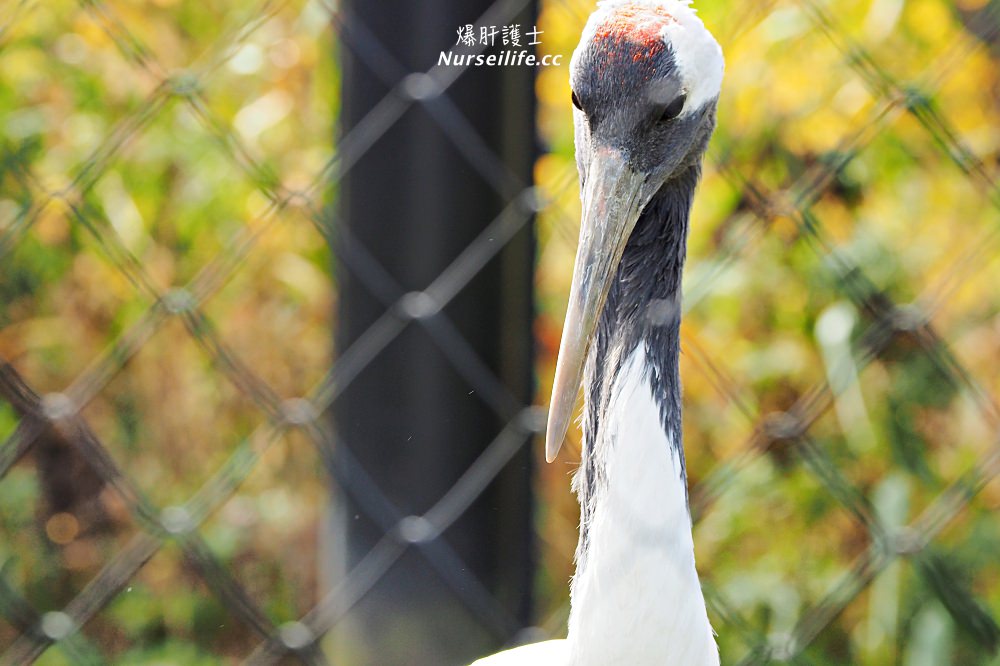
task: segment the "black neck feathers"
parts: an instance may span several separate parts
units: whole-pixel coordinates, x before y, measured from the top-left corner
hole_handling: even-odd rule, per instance
[[[685,477],[681,430],[681,398],[678,366],[680,345],[679,337],[681,280],[686,251],[689,213],[700,170],[700,165],[693,165],[665,184],[643,211],[627,243],[589,352],[584,379],[585,401],[582,463],[574,482],[581,504],[581,535],[577,558],[581,560],[587,549],[588,525],[593,514],[594,502],[606,480],[597,447],[604,445],[601,429],[617,374],[639,344],[645,344],[652,392],[659,404],[661,425],[671,436],[670,440],[680,461],[682,481]]]

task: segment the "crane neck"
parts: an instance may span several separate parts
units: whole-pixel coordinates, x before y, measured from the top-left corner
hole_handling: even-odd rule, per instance
[[[690,207],[700,168],[694,166],[667,183],[644,211],[630,237],[589,354],[584,381],[583,462],[573,482],[581,504],[581,524],[568,639],[572,665],[619,663],[672,663],[696,666],[718,665],[718,654],[695,568],[681,429],[681,397],[679,376],[680,290]]]
[[[614,387],[631,355],[642,345],[645,350],[645,363],[662,430],[667,434],[679,462],[681,478],[687,484],[681,434],[681,395],[679,374],[681,281],[685,258],[690,208],[700,173],[700,165],[694,165],[664,185],[640,216],[626,246],[597,328],[587,361],[584,378],[583,457],[575,483],[582,510],[578,564],[584,559],[589,545],[588,531],[591,505],[607,482],[605,449],[611,444],[606,436],[608,421],[616,415],[609,407]]]

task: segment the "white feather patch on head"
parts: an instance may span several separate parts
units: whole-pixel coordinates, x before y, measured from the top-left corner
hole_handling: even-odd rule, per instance
[[[724,71],[724,60],[721,47],[699,18],[690,0],[599,0],[597,9],[590,17],[584,29],[580,44],[574,53],[571,62],[571,71],[575,71],[581,51],[594,40],[599,28],[611,18],[617,10],[629,8],[648,8],[659,13],[667,13],[673,20],[665,21],[660,33],[661,40],[671,49],[688,98],[682,116],[694,112],[719,95]]]
[[[691,7],[678,0],[673,0],[665,4],[676,5],[684,10],[673,15],[678,22],[665,24],[663,32],[664,41],[669,42],[688,95],[688,99],[684,114],[694,111],[719,95],[724,71],[724,61],[721,47]]]

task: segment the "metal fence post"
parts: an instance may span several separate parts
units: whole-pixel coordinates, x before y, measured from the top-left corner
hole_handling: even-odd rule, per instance
[[[333,408],[340,457],[351,456],[402,515],[420,515],[446,494],[466,469],[532,397],[532,283],[534,236],[528,223],[441,312],[504,389],[507,413],[498,413],[496,401],[482,395],[441,346],[449,343],[433,332],[434,321],[414,321],[347,386]],[[446,98],[419,100],[353,164],[338,187],[336,207],[339,229],[371,255],[403,293],[424,290],[530,182],[535,154],[533,68],[524,66],[471,68],[446,90]],[[356,606],[333,638],[338,663],[457,664],[501,643],[530,618],[533,568],[530,483],[531,447],[524,446],[481,496],[441,537],[468,569],[447,580],[429,564],[427,552],[412,546]],[[457,27],[476,22],[495,0],[344,1],[345,15],[359,27],[341,49],[343,103],[339,135],[345,136],[410,73],[428,71],[455,41]],[[385,530],[353,493],[341,491],[335,499],[330,542],[340,554],[336,569],[344,576],[385,536]],[[386,311],[385,294],[375,294],[342,260],[338,265],[339,290],[337,349],[346,350]],[[493,154],[494,165],[479,163],[441,122],[451,108]],[[534,25],[533,1],[523,7],[502,24]],[[482,583],[478,593],[458,583],[464,578]],[[476,608],[484,590],[497,600]],[[370,35],[378,45],[364,43]]]

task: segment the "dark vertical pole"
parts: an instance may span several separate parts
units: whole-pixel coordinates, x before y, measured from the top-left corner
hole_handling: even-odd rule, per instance
[[[533,229],[528,223],[442,312],[512,397],[505,416],[498,415],[448,360],[431,325],[414,321],[345,389],[333,407],[341,459],[353,458],[402,514],[421,515],[441,499],[532,395],[532,303]],[[530,182],[535,151],[533,69],[525,66],[471,68],[446,91],[447,98],[509,174],[495,181],[483,173],[497,168],[482,160],[472,164],[432,115],[433,106],[448,111],[443,99],[418,101],[352,166],[338,187],[338,224],[382,266],[403,293],[425,289]],[[530,449],[525,445],[471,508],[440,538],[462,561],[437,559],[448,571],[436,571],[416,547],[412,547],[353,609],[335,637],[340,664],[460,664],[500,644],[529,619],[532,572]],[[476,22],[495,0],[344,0],[346,23],[341,48],[343,96],[340,136],[347,136],[410,73],[427,72],[455,43],[459,26]],[[335,500],[335,525],[331,537],[341,551],[340,573],[349,572],[386,535],[383,527],[358,495],[343,491]],[[338,351],[348,350],[386,310],[386,306],[342,260],[339,264]],[[533,0],[515,15],[497,17],[496,26],[520,24],[525,33],[536,23]],[[385,49],[402,67],[397,71],[377,50]],[[500,45],[483,53],[501,52]]]

